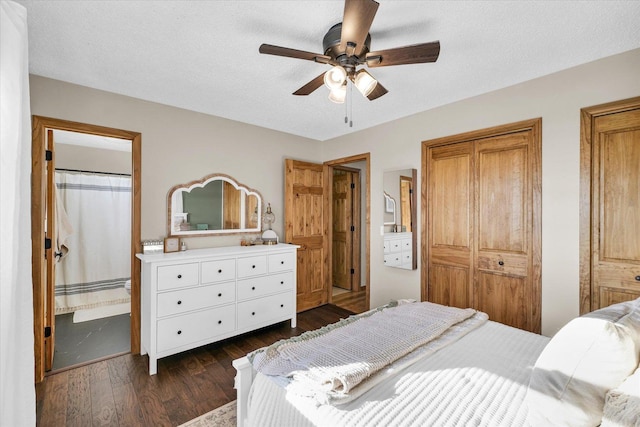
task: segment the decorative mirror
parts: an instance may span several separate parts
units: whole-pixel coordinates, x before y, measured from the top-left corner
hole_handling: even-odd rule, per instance
[[[384,193],[383,191],[384,197],[385,208],[384,213],[384,225],[396,225],[396,200],[392,197],[385,191]]]
[[[236,182],[232,177],[222,174],[213,174],[204,177],[200,180],[174,186],[168,193],[168,235],[173,236],[202,236],[254,232],[259,233],[261,229],[262,217],[262,198],[259,192]]]
[[[385,206],[384,219],[384,262],[386,266],[411,270],[417,268],[416,222],[417,218],[416,209],[417,198],[415,188],[417,181],[417,169],[405,169],[385,172],[383,178],[383,189]]]

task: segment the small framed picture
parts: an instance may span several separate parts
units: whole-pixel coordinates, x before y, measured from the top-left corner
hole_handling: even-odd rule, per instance
[[[164,253],[178,252],[180,249],[180,238],[178,237],[166,237],[164,240]]]

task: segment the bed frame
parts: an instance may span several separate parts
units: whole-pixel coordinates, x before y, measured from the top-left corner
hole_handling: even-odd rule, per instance
[[[252,365],[246,356],[233,360],[232,363],[237,372],[235,379],[234,387],[237,391],[237,427],[245,427],[248,414],[248,403],[249,393],[252,384],[255,377],[256,373]]]

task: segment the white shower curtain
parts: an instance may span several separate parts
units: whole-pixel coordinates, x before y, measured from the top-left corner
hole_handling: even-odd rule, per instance
[[[31,161],[31,134],[29,96],[28,64],[27,16],[25,7],[5,0],[0,2],[0,108],[0,232],[0,426],[34,426],[36,421],[34,374],[33,307],[31,269],[30,179]]]
[[[129,302],[130,297],[125,287],[125,282],[130,279],[131,270],[130,251],[131,195],[131,178],[127,176],[66,172],[56,171],[55,176],[58,206],[63,208],[69,223],[73,230],[66,238],[64,243],[68,252],[60,259],[56,266],[56,314],[64,313],[107,305]]]

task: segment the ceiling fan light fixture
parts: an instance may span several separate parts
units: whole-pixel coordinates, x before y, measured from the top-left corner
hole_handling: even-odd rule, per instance
[[[347,86],[345,80],[345,84],[342,85],[337,88],[331,90],[328,99],[335,103],[341,104],[345,102]]]
[[[357,89],[361,92],[363,96],[367,97],[375,88],[377,84],[377,80],[374,79],[365,69],[358,71],[354,79],[354,83]]]
[[[339,89],[343,84],[346,80],[347,74],[345,69],[341,66],[334,66],[324,74],[324,82],[327,87],[331,90]]]

